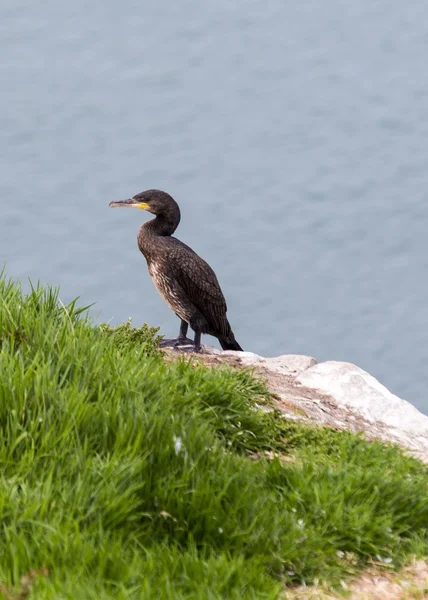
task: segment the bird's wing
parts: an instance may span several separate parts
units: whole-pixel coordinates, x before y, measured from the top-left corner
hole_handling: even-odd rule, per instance
[[[171,253],[169,258],[173,263],[174,275],[178,283],[191,301],[205,317],[212,328],[220,334],[227,334],[228,326],[226,315],[227,305],[215,273],[207,263],[189,248],[186,245],[186,252],[182,252],[177,246],[177,251]]]

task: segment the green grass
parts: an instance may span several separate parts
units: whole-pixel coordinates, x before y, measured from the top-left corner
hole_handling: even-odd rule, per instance
[[[167,364],[158,350],[158,330],[145,326],[134,331],[128,323],[118,328],[93,325],[76,301],[64,307],[54,290],[37,287],[24,297],[17,283],[0,277],[0,576],[5,598],[19,597],[20,577],[34,569],[49,569],[49,576],[39,575],[32,588],[32,599],[218,599],[275,599],[285,587],[318,579],[334,584],[363,568],[371,558],[382,557],[388,567],[401,565],[412,555],[428,555],[428,469],[393,447],[367,443],[355,435],[326,429],[311,429],[283,419],[278,412],[261,412],[256,406],[271,402],[265,388],[246,371],[210,370],[187,359]],[[280,456],[272,460],[264,455],[267,449]]]

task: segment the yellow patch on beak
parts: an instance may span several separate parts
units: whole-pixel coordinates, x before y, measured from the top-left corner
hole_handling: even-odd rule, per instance
[[[136,207],[140,209],[147,210],[149,206],[147,203],[143,202],[141,203],[136,205]]]

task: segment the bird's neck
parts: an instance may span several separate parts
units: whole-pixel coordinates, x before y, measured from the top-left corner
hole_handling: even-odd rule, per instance
[[[154,257],[154,252],[156,255],[156,249],[162,238],[170,236],[173,234],[179,222],[179,218],[172,219],[162,215],[158,215],[156,218],[142,225],[139,231],[137,239],[139,248],[149,263],[151,262]]]
[[[156,216],[156,218],[143,225],[143,227],[146,231],[152,235],[159,236],[171,236],[176,229],[179,223],[179,216],[166,214],[168,215],[161,214]]]

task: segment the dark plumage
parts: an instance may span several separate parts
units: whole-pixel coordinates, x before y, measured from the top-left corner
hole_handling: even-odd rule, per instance
[[[144,209],[156,215],[156,218],[142,225],[138,234],[138,247],[146,258],[149,272],[157,289],[169,306],[181,320],[179,337],[173,342],[176,346],[192,342],[186,338],[188,326],[195,332],[194,341],[194,351],[200,351],[201,334],[208,334],[217,338],[224,350],[243,351],[234,336],[226,315],[227,309],[226,302],[215,274],[211,267],[188,246],[172,236],[180,221],[180,209],[175,200],[167,193],[157,190],[147,190],[127,200],[109,203],[111,207],[131,207]]]

